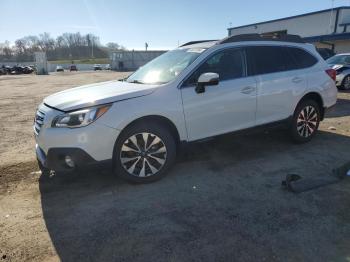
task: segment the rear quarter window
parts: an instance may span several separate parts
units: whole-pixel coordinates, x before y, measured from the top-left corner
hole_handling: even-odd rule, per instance
[[[288,50],[290,54],[294,59],[297,67],[296,69],[301,69],[310,67],[314,65],[318,62],[317,58],[312,55],[308,52],[304,50],[299,48],[295,48],[289,47]]]

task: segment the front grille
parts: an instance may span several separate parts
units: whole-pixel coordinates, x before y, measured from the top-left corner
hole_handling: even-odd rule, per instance
[[[45,113],[41,112],[43,111],[37,110],[36,113],[34,121],[34,128],[33,126],[35,134],[38,135],[43,124],[44,123]]]

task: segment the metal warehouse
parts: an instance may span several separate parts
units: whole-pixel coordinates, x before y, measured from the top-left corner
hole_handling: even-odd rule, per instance
[[[310,13],[273,20],[235,27],[228,28],[228,36],[235,35],[256,33],[269,35],[280,34],[296,34],[302,36],[306,42],[315,44],[319,48],[329,48],[337,53],[350,52],[350,7],[338,7],[336,8],[328,9]]]
[[[110,54],[111,66],[113,70],[117,70],[121,71],[126,70],[133,70],[137,69],[157,57],[166,52],[166,51],[161,50],[157,51],[136,51],[134,50],[130,51],[124,50],[120,50],[122,51],[115,51]]]

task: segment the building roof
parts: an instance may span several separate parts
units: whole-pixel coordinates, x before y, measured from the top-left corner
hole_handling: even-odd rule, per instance
[[[350,9],[350,7],[348,6],[341,6],[339,7],[328,9],[312,12],[299,15],[291,16],[288,17],[271,20],[266,21],[262,22],[255,23],[244,25],[241,26],[228,28],[228,30],[237,29],[252,26],[259,25],[267,23],[282,21],[290,19],[302,17],[317,14],[332,11],[332,10],[336,11],[342,9]]]
[[[308,37],[304,37],[303,40],[310,43],[320,42],[345,40],[349,40],[350,38],[350,33],[340,33],[336,34],[333,34],[316,36]]]

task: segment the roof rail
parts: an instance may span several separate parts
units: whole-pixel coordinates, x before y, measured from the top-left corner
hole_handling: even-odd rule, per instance
[[[217,40],[200,40],[196,41],[191,41],[184,44],[179,47],[182,47],[195,44],[208,42],[219,41]]]
[[[239,34],[241,35],[236,35],[227,37],[219,41],[218,44],[222,44],[234,42],[249,41],[279,41],[288,42],[301,43],[305,43],[305,42],[299,35],[283,34],[278,35],[264,34]]]

